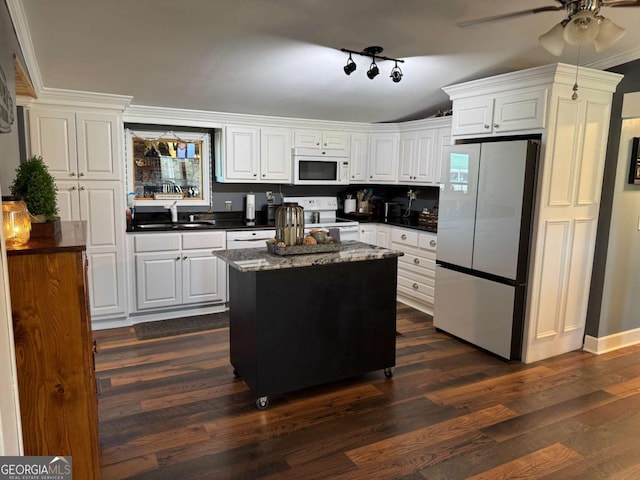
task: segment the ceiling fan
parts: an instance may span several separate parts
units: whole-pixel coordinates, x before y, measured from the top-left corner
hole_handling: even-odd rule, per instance
[[[566,10],[566,17],[546,33],[539,37],[539,41],[544,48],[554,55],[559,56],[564,48],[565,42],[571,45],[581,45],[593,43],[597,52],[603,51],[615,44],[624,34],[626,30],[600,14],[600,7],[640,7],[640,0],[554,0],[560,5],[551,5],[461,22],[456,25],[462,28],[533,14],[553,11]]]

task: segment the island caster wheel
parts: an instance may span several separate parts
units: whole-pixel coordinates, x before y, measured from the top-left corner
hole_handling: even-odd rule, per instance
[[[393,372],[392,368],[385,368],[384,370],[384,374],[386,378],[392,378],[393,376]]]
[[[256,405],[258,409],[263,410],[267,408],[269,404],[269,401],[268,396],[262,396],[264,397],[259,397],[256,401]]]

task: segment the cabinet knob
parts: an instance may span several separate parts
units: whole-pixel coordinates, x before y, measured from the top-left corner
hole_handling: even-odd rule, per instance
[[[84,191],[86,189],[85,186],[81,186],[80,189],[82,191]]]
[[[316,146],[320,146],[320,143],[318,142],[317,141]]]
[[[431,240],[429,244],[430,244],[430,246],[434,247],[436,246],[436,242],[435,240]]]
[[[75,175],[75,172],[71,172],[68,174],[72,177],[75,177],[76,173]]]
[[[498,124],[494,124],[493,127],[497,129],[498,127],[499,129],[499,125]]]
[[[182,260],[186,260],[187,258],[187,256],[183,256],[182,259]]]
[[[420,260],[417,258],[416,257],[413,261],[415,265],[419,265],[420,264]]]
[[[257,177],[257,173],[254,173],[253,176],[256,177]]]
[[[266,174],[262,174],[262,177],[266,177]]]
[[[406,240],[407,238],[406,234],[402,234],[401,237],[402,240]]]
[[[175,258],[175,261],[178,261],[182,258],[178,256],[178,257]]]
[[[72,186],[70,190],[74,191],[78,189],[77,188],[74,184],[74,186]]]
[[[419,289],[419,285],[416,283],[415,282],[412,286],[412,287],[414,290],[418,290]]]
[[[85,176],[84,172],[80,172],[79,175],[79,177],[81,177]]]
[[[373,179],[373,176],[370,176],[370,179]]]
[[[490,129],[490,125],[486,124],[484,126],[485,129]]]

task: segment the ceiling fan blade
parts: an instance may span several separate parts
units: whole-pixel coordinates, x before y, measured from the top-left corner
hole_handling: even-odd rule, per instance
[[[640,7],[640,0],[636,1],[630,0],[612,0],[610,1],[602,1],[601,4],[602,6],[613,7]]]
[[[493,22],[522,16],[550,11],[564,10],[566,6],[549,6],[545,7],[542,7],[520,11],[488,17],[478,19],[459,22],[457,24],[458,27],[463,28],[474,26],[481,24]]]

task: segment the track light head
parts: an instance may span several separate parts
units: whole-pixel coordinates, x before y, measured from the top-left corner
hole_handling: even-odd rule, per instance
[[[379,70],[375,62],[375,58],[369,69],[367,73],[367,75],[369,79],[373,79],[379,74]]]
[[[355,71],[357,67],[355,63],[352,59],[351,55],[350,53],[347,63],[344,67],[344,71],[346,75],[349,75]]]
[[[398,83],[402,80],[403,74],[401,70],[398,66],[396,61],[396,63],[393,69],[392,69],[390,77],[394,83]]]

